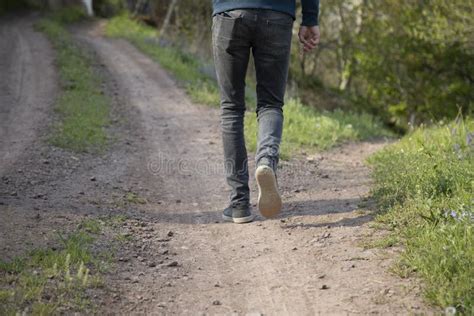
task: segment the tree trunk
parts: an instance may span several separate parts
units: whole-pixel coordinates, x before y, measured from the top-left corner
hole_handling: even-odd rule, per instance
[[[84,4],[85,5],[88,16],[92,16],[94,15],[93,8],[93,1],[91,0],[82,0],[82,1]]]

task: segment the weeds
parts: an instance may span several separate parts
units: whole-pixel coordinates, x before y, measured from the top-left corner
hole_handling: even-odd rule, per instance
[[[59,248],[35,249],[25,256],[15,258],[8,262],[0,261],[0,315],[12,315],[24,313],[29,313],[43,315],[70,311],[92,312],[93,306],[88,295],[88,289],[98,288],[103,286],[100,274],[110,255],[105,252],[94,252],[93,247],[103,225],[99,220],[85,220],[79,224],[77,229],[66,237],[58,233]]]
[[[369,162],[373,167],[375,186],[373,193],[383,212],[376,220],[390,228],[395,236],[399,236],[405,250],[395,270],[403,277],[415,273],[425,279],[425,295],[431,302],[444,307],[450,306],[467,315],[474,313],[474,164],[474,120],[458,118],[455,122],[428,128],[421,128],[403,138],[400,142],[388,147],[370,158]]]
[[[53,44],[57,52],[57,63],[63,90],[57,101],[55,110],[59,115],[60,121],[54,128],[50,141],[56,146],[82,152],[87,151],[98,152],[102,151],[107,143],[107,137],[105,128],[109,123],[109,101],[101,89],[101,81],[93,70],[89,59],[73,41],[64,27],[63,23],[75,21],[83,17],[82,11],[73,8],[59,12],[49,19],[44,19],[38,23],[39,29],[45,33]]]

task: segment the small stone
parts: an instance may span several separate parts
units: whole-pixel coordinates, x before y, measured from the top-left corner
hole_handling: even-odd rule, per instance
[[[90,181],[96,181],[96,177],[94,176],[93,175],[90,179]]]
[[[321,176],[321,178],[328,179],[329,177],[329,175],[325,174]]]
[[[151,262],[147,265],[150,267],[156,267],[156,263],[155,262]]]
[[[160,302],[160,304],[159,302],[157,306],[161,308],[165,308],[166,307],[166,303],[164,302]]]
[[[327,275],[324,274],[322,274],[317,277],[320,279],[326,278],[324,277]]]
[[[329,286],[325,284],[324,283],[321,287],[322,290],[326,290],[329,289]]]
[[[390,293],[390,288],[385,288],[387,289],[383,289],[380,293],[383,295],[386,295]]]
[[[175,201],[177,204],[181,203],[181,201],[182,200],[178,199]]]
[[[293,251],[296,251],[297,249],[297,247],[292,248]]]
[[[218,305],[222,305],[222,304],[219,300],[215,300],[215,302],[214,300],[212,304],[218,306]]]
[[[169,231],[167,234],[168,237],[172,237],[174,235],[173,231]]]
[[[177,267],[179,265],[177,261],[174,261],[170,263],[166,266],[171,267]]]

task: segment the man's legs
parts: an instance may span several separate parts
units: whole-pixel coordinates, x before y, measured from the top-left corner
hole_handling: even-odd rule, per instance
[[[247,37],[250,32],[240,17],[240,11],[236,10],[213,17],[213,49],[214,59],[221,97],[221,125],[224,151],[226,178],[232,190],[230,198],[231,206],[249,207],[249,196],[247,155],[244,136],[245,94],[245,79],[250,53],[250,41]]]

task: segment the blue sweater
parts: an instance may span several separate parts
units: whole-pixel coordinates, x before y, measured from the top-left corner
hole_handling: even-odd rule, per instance
[[[295,17],[296,5],[295,0],[213,0],[213,15],[229,10],[238,9],[249,9],[253,8],[258,9],[269,9],[282,12],[287,13]],[[309,26],[318,25],[319,5],[319,0],[301,0],[302,6],[302,12],[303,16],[302,25]]]

